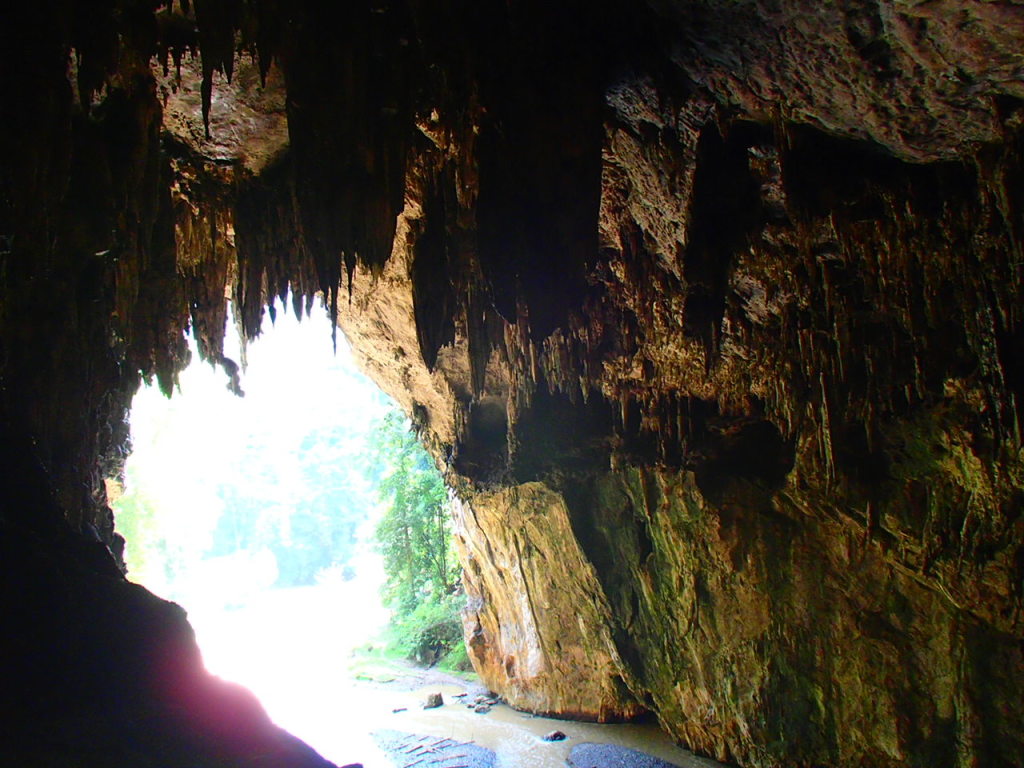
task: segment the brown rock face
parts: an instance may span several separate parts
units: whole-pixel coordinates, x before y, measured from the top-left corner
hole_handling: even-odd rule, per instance
[[[466,613],[467,647],[484,684],[501,692],[510,705],[533,712],[605,722],[632,717],[645,710],[633,698],[620,675],[623,666],[610,633],[611,612],[593,565],[575,539],[564,500],[540,483],[528,483],[495,493],[484,493],[458,509],[456,542],[464,569],[464,585],[471,599]],[[552,571],[563,574],[563,578],[551,578]]]
[[[4,84],[8,163],[3,167],[2,400],[10,463],[28,456],[40,475],[4,501],[4,537],[95,534],[115,545],[99,480],[118,465],[127,401],[141,374],[170,385],[183,357],[182,327],[193,326],[204,357],[221,363],[227,285],[242,329],[255,335],[267,299],[293,292],[298,313],[322,290],[368,371],[405,406],[462,500],[458,520],[469,604],[466,641],[484,681],[518,707],[606,721],[650,710],[687,746],[745,766],[1015,766],[1023,763],[1024,456],[1021,452],[1024,85],[1024,13],[1012,2],[800,2],[465,3],[388,2],[202,5],[157,14],[41,6],[4,31]],[[191,48],[201,56],[163,112],[151,68]],[[75,50],[77,103],[66,75],[69,50]],[[255,55],[248,69],[235,57],[238,47]]]

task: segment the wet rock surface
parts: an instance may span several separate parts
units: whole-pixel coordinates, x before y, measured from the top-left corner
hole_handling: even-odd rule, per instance
[[[695,757],[682,766],[667,762],[639,751],[615,745],[588,743],[583,743],[573,747],[565,764],[570,768],[711,768],[721,764]]]
[[[413,768],[420,765],[429,765],[441,768],[493,768],[496,764],[496,757],[494,752],[474,744],[461,742],[453,739],[406,733],[389,730],[381,730],[373,733],[374,739],[378,746],[387,753],[396,768]]]

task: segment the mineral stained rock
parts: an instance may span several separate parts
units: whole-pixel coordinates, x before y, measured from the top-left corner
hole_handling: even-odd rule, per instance
[[[292,294],[295,313],[308,312],[320,291],[368,372],[405,407],[454,488],[467,594],[466,643],[485,684],[517,708],[607,721],[649,712],[691,749],[745,766],[1023,765],[1024,457],[1021,452],[1024,87],[1024,10],[1015,2],[874,0],[746,2],[485,2],[219,3],[208,1],[153,10],[117,2],[24,4],[0,33],[5,164],[0,175],[2,418],[11,453],[40,468],[32,489],[9,488],[2,520],[47,542],[71,536],[97,569],[116,579],[118,545],[101,485],[126,451],[125,413],[140,376],[170,388],[187,355],[181,331],[193,329],[202,358],[234,372],[222,349],[226,291],[245,335],[256,336],[268,301]],[[40,601],[62,587],[39,577]],[[92,663],[71,650],[68,664]]]

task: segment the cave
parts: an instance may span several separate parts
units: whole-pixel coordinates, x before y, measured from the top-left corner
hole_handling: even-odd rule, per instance
[[[7,10],[0,34],[0,408],[2,439],[0,763],[39,766],[326,766],[325,761],[272,724],[248,693],[205,675],[184,611],[128,581],[103,484],[124,466],[129,402],[143,379],[172,391],[193,333],[200,357],[233,373],[222,347],[227,321],[253,339],[276,297],[304,312],[322,295],[364,370],[404,408],[458,496],[469,652],[484,684],[521,710],[605,722],[649,715],[688,749],[743,768],[891,766],[1007,767],[1024,765],[1024,469],[1020,409],[1024,391],[1024,8],[1018,2],[865,0],[629,0],[547,3],[536,0],[360,0],[331,4],[261,0],[40,0]]]

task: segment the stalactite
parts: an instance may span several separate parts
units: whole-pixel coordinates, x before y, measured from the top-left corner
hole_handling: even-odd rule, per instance
[[[155,16],[157,28],[157,47],[156,56],[161,63],[164,75],[168,74],[169,68],[168,59],[174,63],[176,82],[180,84],[182,62],[185,56],[199,56],[199,43],[194,20],[190,19],[188,6],[183,5],[180,13],[174,13],[173,4],[157,12]]]
[[[236,32],[241,25],[240,4],[232,2],[218,2],[218,0],[195,0],[195,14],[198,31],[198,42],[202,66],[202,79],[201,92],[203,120],[207,138],[210,138],[209,120],[213,87],[213,77],[216,72],[221,72],[230,84],[234,70]]]

